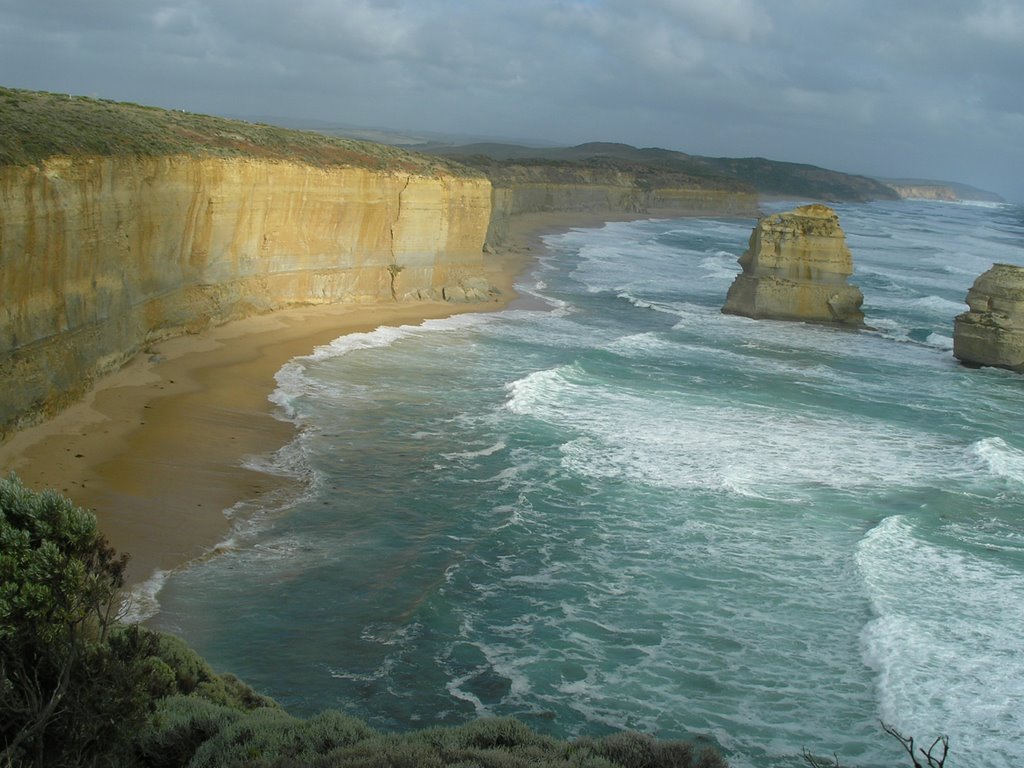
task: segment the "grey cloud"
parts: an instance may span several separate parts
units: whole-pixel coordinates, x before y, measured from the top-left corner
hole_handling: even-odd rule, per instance
[[[1024,166],[1019,139],[1024,103],[1024,11],[1017,0],[553,0],[290,0],[0,0],[0,67],[7,85],[89,94],[220,113],[306,117],[399,128],[548,138],[563,142],[608,139],[714,154],[757,154],[859,171],[919,176],[969,172],[964,180],[1024,198],[1024,183],[1007,169]]]

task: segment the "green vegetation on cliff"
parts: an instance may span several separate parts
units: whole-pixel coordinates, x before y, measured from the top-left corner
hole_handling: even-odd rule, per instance
[[[763,195],[830,201],[861,201],[877,199],[898,199],[896,191],[873,179],[834,171],[810,165],[775,161],[759,158],[714,158],[697,156],[660,148],[636,148],[625,144],[605,143],[589,143],[567,148],[536,148],[497,144],[475,144],[458,147],[434,146],[423,150],[456,159],[484,170],[489,174],[509,174],[517,167],[555,166],[572,167],[618,167],[644,173],[653,178],[687,179],[699,188],[738,189],[754,190]]]
[[[579,183],[582,171],[632,173],[639,189],[674,188],[709,189],[809,199],[857,201],[898,198],[894,190],[879,181],[808,165],[773,161],[760,158],[707,158],[659,148],[638,148],[616,143],[590,143],[568,148],[536,148],[499,144],[417,147],[418,153],[387,145],[185,112],[64,94],[45,93],[0,87],[0,165],[31,165],[55,156],[146,156],[179,155],[245,157],[305,163],[316,166],[350,166],[428,174],[442,172],[458,175],[473,174],[468,165],[486,173],[497,184],[518,182],[525,170],[542,170],[552,183]]]
[[[458,164],[388,146],[210,116],[78,96],[0,88],[0,165],[33,165],[53,156],[147,156],[182,155],[254,158],[305,163],[316,166],[350,166],[380,170],[391,170],[432,175],[437,171],[464,176],[469,170]]]
[[[555,184],[585,184],[590,175],[615,173],[628,175],[639,190],[669,188],[754,193],[754,188],[745,181],[723,175],[713,170],[685,160],[688,156],[666,150],[639,150],[622,144],[589,144],[563,149],[535,149],[510,145],[476,144],[463,147],[436,147],[427,151],[452,158],[483,171],[498,187],[539,180]]]

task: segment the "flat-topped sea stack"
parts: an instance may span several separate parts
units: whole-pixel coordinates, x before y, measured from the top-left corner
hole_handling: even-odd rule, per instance
[[[861,327],[865,324],[860,308],[864,298],[861,291],[846,281],[853,271],[852,256],[835,212],[826,205],[812,204],[761,219],[751,234],[748,250],[738,260],[743,269],[729,289],[722,312],[760,319],[778,319]]]
[[[1024,267],[1005,264],[996,264],[977,278],[965,297],[970,311],[956,316],[954,324],[954,356],[966,365],[1000,367],[1024,373]]]

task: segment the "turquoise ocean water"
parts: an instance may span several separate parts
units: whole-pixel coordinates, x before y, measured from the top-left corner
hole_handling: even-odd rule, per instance
[[[562,738],[629,728],[668,738],[710,738],[738,767],[801,766],[801,747],[863,767],[906,763],[901,747],[879,729],[880,718],[923,740],[949,733],[952,766],[1011,766],[1024,742],[1024,378],[1001,370],[961,368],[952,357],[952,323],[974,278],[996,261],[1024,265],[1024,210],[1017,207],[904,202],[838,206],[873,330],[860,332],[726,316],[719,313],[754,221],[695,219],[615,223],[547,238],[548,252],[521,286],[528,299],[506,310],[345,337],[282,368],[273,402],[300,430],[293,444],[253,464],[305,477],[307,494],[274,507],[231,509],[237,525],[225,553],[164,580],[153,625],[182,635],[221,670],[233,672],[302,715],[334,706],[389,730],[459,723],[480,715],[512,715]]]

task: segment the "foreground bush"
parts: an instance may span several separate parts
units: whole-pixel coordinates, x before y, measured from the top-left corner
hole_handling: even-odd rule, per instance
[[[115,610],[127,559],[117,556],[99,532],[93,515],[53,492],[34,493],[13,476],[0,480],[0,768],[20,766],[143,768],[220,768],[228,766],[343,768],[529,768],[549,766],[588,768],[724,768],[725,761],[710,749],[697,755],[688,743],[657,741],[633,732],[568,742],[540,735],[515,719],[483,719],[457,728],[432,728],[404,735],[383,734],[340,712],[327,712],[308,720],[296,719],[231,675],[219,675],[180,639],[118,623]]]
[[[445,768],[451,766],[485,768],[725,768],[726,762],[710,749],[697,755],[689,744],[681,742],[659,742],[641,734],[623,733],[596,740],[562,741],[538,734],[515,719],[483,719],[455,728],[433,728],[402,735],[377,733],[360,721],[332,711],[304,722],[275,709],[261,709],[242,716],[225,709],[217,711],[185,703],[190,697],[180,698],[157,714],[155,732],[178,728],[186,719],[193,724],[170,741],[180,745],[220,717],[219,730],[199,745],[186,762],[174,764],[198,768],[245,765],[269,768]],[[179,760],[185,754],[179,750],[174,757]],[[147,763],[162,766],[172,763]],[[180,718],[187,706],[189,713]]]
[[[189,694],[237,711],[276,705],[233,677],[216,675],[202,659],[178,639],[118,623],[115,609],[128,557],[116,555],[97,529],[95,516],[52,491],[37,493],[25,488],[15,476],[0,480],[0,766],[53,766],[134,765],[138,734],[147,733],[158,702],[172,695]]]
[[[13,477],[0,481],[0,764],[88,765],[96,762],[108,744],[117,744],[122,737],[121,724],[130,727],[141,723],[144,714],[139,707],[137,671],[130,660],[118,658],[107,636],[114,625],[113,600],[122,583],[126,557],[117,557],[97,530],[95,517],[54,492],[32,493]]]

